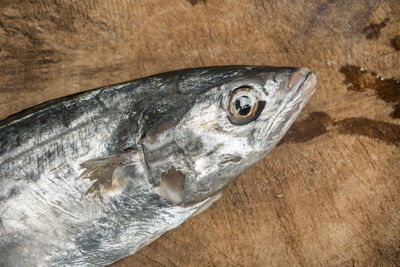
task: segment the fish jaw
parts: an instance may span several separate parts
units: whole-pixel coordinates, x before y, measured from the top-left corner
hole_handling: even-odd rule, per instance
[[[300,68],[291,75],[291,76],[287,93],[275,115],[274,119],[265,131],[267,136],[261,141],[268,152],[278,143],[288,130],[315,91],[317,82],[316,77],[308,68]]]

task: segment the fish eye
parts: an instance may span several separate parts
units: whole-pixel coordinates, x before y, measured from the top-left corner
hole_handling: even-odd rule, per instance
[[[264,107],[265,101],[259,101],[256,96],[252,92],[252,88],[249,86],[243,86],[233,90],[230,97],[229,104],[229,114],[228,118],[232,124],[237,125],[243,125],[253,121],[258,118],[261,112]]]

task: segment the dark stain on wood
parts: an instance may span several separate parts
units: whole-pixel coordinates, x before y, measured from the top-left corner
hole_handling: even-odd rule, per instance
[[[339,71],[345,75],[345,83],[352,85],[347,89],[352,90],[358,92],[362,92],[368,89],[375,90],[377,97],[383,100],[387,103],[394,104],[394,111],[390,115],[391,117],[396,118],[400,118],[400,81],[394,78],[386,79],[383,78],[374,72],[367,71],[357,66],[351,65],[347,65],[342,67]]]
[[[54,69],[62,70],[67,69],[57,63],[64,62],[72,62],[71,58],[76,56],[77,51],[88,49],[87,40],[91,40],[104,34],[112,35],[110,28],[100,19],[89,15],[90,11],[96,5],[96,1],[87,1],[84,9],[79,2],[54,1],[42,3],[26,2],[24,10],[20,9],[16,1],[5,1],[0,6],[0,35],[4,36],[0,41],[0,64],[3,75],[2,85],[0,89],[2,93],[11,92],[42,91],[44,81],[51,80],[56,76]],[[111,72],[118,70],[121,66],[109,66],[83,67],[83,71],[71,76],[80,76],[84,79],[91,78],[102,71]],[[87,33],[80,42],[73,41],[80,37],[83,31]],[[19,78],[18,83],[12,78],[19,72]],[[92,44],[91,50],[95,48],[97,44]]]
[[[186,0],[193,6],[200,3],[206,4],[206,0]]]
[[[397,242],[398,244],[394,246],[383,244],[381,250],[384,257],[386,261],[392,263],[394,267],[395,266],[400,266],[400,242]]]
[[[333,123],[334,130],[341,134],[347,134],[367,137],[383,141],[388,144],[393,144],[400,147],[400,125],[374,120],[366,118],[346,118],[346,119]]]
[[[304,34],[308,34],[311,29],[316,25],[322,21],[323,21],[324,18],[326,18],[330,10],[331,5],[333,4],[335,0],[327,0],[318,6],[311,14],[307,24],[305,28],[304,29]]]
[[[398,51],[400,51],[400,35],[399,35],[395,36],[395,37],[391,39],[391,43],[392,47]]]
[[[381,29],[387,26],[388,21],[389,23],[389,18],[385,18],[382,22],[378,24],[372,23],[368,26],[363,29],[363,33],[366,34],[366,38],[369,39],[378,39],[380,35]]]
[[[393,144],[400,147],[400,125],[360,117],[348,118],[338,121],[336,121],[330,117],[330,115],[324,112],[313,112],[306,119],[294,123],[291,128],[278,145],[285,143],[300,143],[309,141],[314,138],[318,137],[329,132],[335,132],[341,134],[347,134],[355,136],[363,136],[382,141],[388,144]]]
[[[291,142],[297,143],[306,142],[317,137],[322,135],[328,132],[327,126],[331,123],[331,117],[327,113],[323,112],[313,112],[305,119],[299,122],[295,122],[283,138],[279,143],[278,146],[284,143],[293,143]]]
[[[47,79],[40,74],[39,65],[48,65],[62,61],[62,54],[56,50],[47,48],[44,39],[40,36],[42,30],[34,25],[45,24],[42,20],[38,19],[34,16],[26,16],[19,14],[8,15],[4,10],[0,10],[0,32],[6,37],[1,39],[0,46],[2,46],[1,56],[2,60],[2,70],[5,75],[4,84],[1,89],[4,92],[18,90],[33,90],[40,89],[40,87],[30,86],[26,85],[40,79]],[[12,80],[14,73],[23,73],[20,84],[24,84],[19,88],[15,88],[15,81]]]

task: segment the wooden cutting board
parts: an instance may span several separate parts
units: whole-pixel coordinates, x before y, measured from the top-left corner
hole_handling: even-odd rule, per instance
[[[78,1],[45,0],[29,1],[1,0],[0,5],[0,118],[50,99],[101,86],[180,68],[231,64],[307,66],[318,75],[318,87],[316,93],[280,145],[227,189],[223,198],[205,212],[166,234],[134,255],[119,262],[114,266],[326,266],[399,266],[400,262],[400,85],[400,6],[399,0],[377,1],[330,0],[326,1],[256,0],[230,1],[212,0],[130,1],[126,0]]]

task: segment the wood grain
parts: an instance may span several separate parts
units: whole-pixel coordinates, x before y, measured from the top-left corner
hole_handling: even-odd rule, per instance
[[[134,255],[118,262],[115,266],[331,266],[400,266],[400,120],[395,113],[400,107],[400,54],[397,44],[400,26],[400,2],[396,0],[380,1],[356,1],[334,0],[323,1],[255,0],[232,1],[200,0],[143,1],[127,0],[78,1],[44,0],[31,1],[1,0],[0,5],[0,119],[47,100],[105,85],[174,69],[212,65],[240,64],[285,65],[307,66],[317,74],[319,86],[316,93],[288,134],[276,149],[228,188],[224,197],[207,211],[166,234]]]

